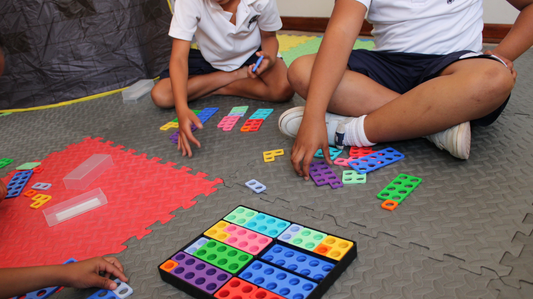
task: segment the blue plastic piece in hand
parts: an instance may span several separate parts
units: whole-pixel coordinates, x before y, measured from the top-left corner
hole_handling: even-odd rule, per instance
[[[253,72],[255,72],[259,66],[262,61],[264,57],[265,56],[260,56],[255,65],[252,71]]]

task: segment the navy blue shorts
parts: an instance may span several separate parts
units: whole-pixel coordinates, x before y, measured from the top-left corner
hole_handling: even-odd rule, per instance
[[[382,85],[401,94],[403,94],[422,83],[439,76],[444,69],[453,63],[462,59],[477,58],[487,58],[501,61],[490,55],[480,54],[470,51],[461,51],[452,53],[445,55],[435,55],[411,53],[373,51],[359,49],[353,50],[348,62],[348,66],[351,70],[365,75]],[[495,111],[484,117],[471,121],[471,123],[482,126],[487,126],[494,122],[499,116],[509,101],[509,96],[505,102]]]
[[[215,68],[208,62],[204,58],[199,50],[195,49],[190,49],[188,60],[189,71],[189,75],[203,75],[215,72],[220,70]],[[254,64],[259,58],[254,52],[248,59],[241,67]],[[160,79],[169,78],[169,69],[165,69],[160,75]],[[256,52],[261,50],[260,46]]]

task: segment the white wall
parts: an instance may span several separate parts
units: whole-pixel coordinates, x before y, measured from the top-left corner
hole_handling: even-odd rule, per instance
[[[310,17],[330,17],[334,4],[334,0],[277,0],[277,3],[281,16]],[[504,0],[484,0],[484,23],[505,24],[512,24],[518,15],[518,10],[517,10]]]

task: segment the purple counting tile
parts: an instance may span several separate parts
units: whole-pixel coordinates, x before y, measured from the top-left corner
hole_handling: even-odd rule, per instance
[[[179,136],[179,129],[168,138],[170,139],[172,143],[177,144],[177,143]],[[193,124],[191,127],[191,132],[193,132],[197,129],[196,125]]]
[[[328,184],[334,189],[344,186],[342,182],[326,163],[325,161],[318,161],[310,164],[309,174],[315,182],[317,186],[321,186],[327,184]]]
[[[180,264],[169,272],[186,282],[210,294],[213,294],[232,277],[232,275],[222,270],[200,260],[183,252],[179,252],[171,259]]]

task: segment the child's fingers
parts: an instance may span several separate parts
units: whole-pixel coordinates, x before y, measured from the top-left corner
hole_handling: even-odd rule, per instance
[[[330,166],[332,163],[331,157],[329,151],[329,147],[325,145],[325,146],[322,147],[322,149],[323,155],[326,161]]]
[[[106,274],[110,274],[120,279],[121,281],[125,282],[129,281],[128,280],[122,271],[117,267],[113,264],[105,260],[104,263],[100,269],[100,271],[104,271]]]

